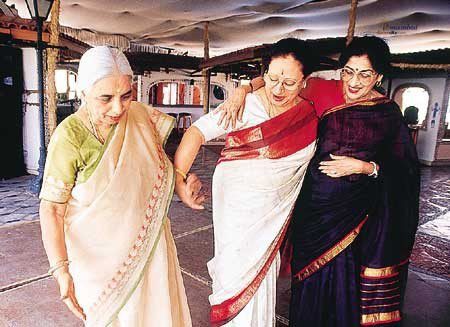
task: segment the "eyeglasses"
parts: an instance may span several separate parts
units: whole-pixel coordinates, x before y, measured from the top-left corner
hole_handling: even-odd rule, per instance
[[[292,91],[296,90],[298,85],[301,81],[302,80],[298,80],[289,78],[282,79],[275,75],[272,75],[268,73],[264,73],[264,78],[266,85],[270,87],[270,88],[274,88],[276,86],[281,83],[281,85],[285,90]]]
[[[362,84],[367,85],[374,81],[372,80],[379,75],[375,71],[369,70],[358,72],[354,70],[349,67],[343,67],[341,71],[341,79],[344,81],[348,81],[352,79],[356,76],[357,78]]]

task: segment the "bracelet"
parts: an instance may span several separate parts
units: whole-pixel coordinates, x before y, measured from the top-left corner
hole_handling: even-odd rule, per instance
[[[183,179],[183,181],[186,181],[187,179],[187,174],[181,170],[177,168],[175,168],[176,173],[178,173]]]
[[[54,266],[50,267],[49,271],[48,269],[48,274],[53,276],[54,272],[55,272],[61,268],[65,266],[68,266],[70,262],[69,260],[65,259],[66,260],[61,260],[57,262]]]
[[[378,177],[378,173],[377,164],[373,161],[368,162],[373,165],[373,169],[372,173],[371,173],[367,176],[376,178]]]

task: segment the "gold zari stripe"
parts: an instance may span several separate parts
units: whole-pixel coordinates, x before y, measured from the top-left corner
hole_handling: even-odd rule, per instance
[[[361,308],[372,308],[387,307],[397,305],[399,305],[399,302],[394,303],[381,305],[375,305],[361,306]]]
[[[361,290],[362,293],[374,293],[381,292],[379,293],[384,292],[388,292],[392,291],[397,290],[400,288],[398,287],[390,289],[382,290],[384,289],[378,290],[373,290],[369,291]]]
[[[305,279],[310,276],[314,273],[319,270],[349,246],[356,238],[365,222],[366,222],[368,218],[367,215],[360,224],[352,231],[334,246],[322,255],[313,261],[307,266],[294,276],[294,280],[300,281]]]
[[[397,311],[381,313],[365,314],[361,315],[361,325],[366,326],[375,325],[377,324],[390,322],[397,321],[401,320],[400,310],[395,310]]]

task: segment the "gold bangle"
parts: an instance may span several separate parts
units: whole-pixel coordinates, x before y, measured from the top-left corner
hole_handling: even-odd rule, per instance
[[[178,173],[183,179],[183,181],[186,181],[187,179],[187,174],[181,170],[177,168],[175,168],[176,173]]]
[[[48,269],[48,274],[53,276],[54,272],[55,272],[61,268],[69,265],[70,261],[66,259],[67,260],[61,260],[57,262],[54,266],[50,267],[49,271]]]

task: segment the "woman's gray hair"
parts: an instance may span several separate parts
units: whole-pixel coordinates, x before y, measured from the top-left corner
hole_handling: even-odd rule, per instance
[[[115,75],[127,75],[132,76],[133,72],[127,58],[120,50],[106,46],[96,46],[86,51],[81,58],[79,64],[77,80],[77,92],[79,97],[81,97],[82,93],[93,86],[98,81],[104,78]]]

